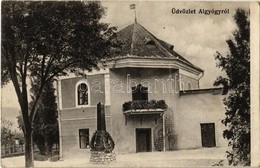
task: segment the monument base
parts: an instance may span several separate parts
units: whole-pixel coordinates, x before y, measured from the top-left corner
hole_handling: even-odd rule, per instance
[[[91,151],[90,163],[91,162],[97,164],[102,164],[109,163],[115,160],[116,160],[116,154],[112,152],[113,153],[108,153],[101,151]]]

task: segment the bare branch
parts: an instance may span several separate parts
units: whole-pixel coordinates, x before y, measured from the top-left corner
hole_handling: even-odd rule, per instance
[[[42,77],[41,84],[43,82],[44,78],[43,79],[44,75],[45,63],[46,54],[44,54],[42,59],[41,68],[41,79]]]
[[[34,121],[35,116],[36,114],[38,102],[41,96],[44,86],[45,81],[44,83],[43,81],[43,83],[41,83],[39,90],[34,101],[30,114],[30,120],[32,124]]]

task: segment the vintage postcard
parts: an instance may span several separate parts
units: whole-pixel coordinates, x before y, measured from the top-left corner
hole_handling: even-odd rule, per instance
[[[141,1],[62,1],[14,2],[4,1],[2,5],[2,40],[1,61],[2,69],[1,124],[1,167],[157,167],[256,166],[260,166],[259,95],[259,4],[255,2],[232,2]]]

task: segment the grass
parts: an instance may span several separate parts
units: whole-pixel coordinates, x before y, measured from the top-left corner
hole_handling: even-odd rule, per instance
[[[56,154],[52,156],[47,155],[43,155],[39,153],[35,153],[34,156],[34,160],[37,161],[43,161],[50,160],[51,162],[55,162],[59,160],[59,156]]]
[[[38,153],[35,153],[34,156],[34,160],[37,161],[44,161],[48,160],[48,156],[46,155],[42,155]]]

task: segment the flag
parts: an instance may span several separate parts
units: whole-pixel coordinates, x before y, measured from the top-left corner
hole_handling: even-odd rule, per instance
[[[135,9],[135,4],[131,4],[130,7],[130,9]]]

